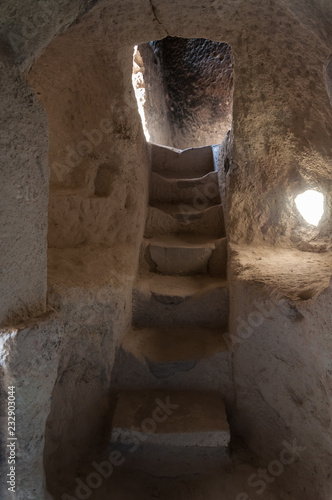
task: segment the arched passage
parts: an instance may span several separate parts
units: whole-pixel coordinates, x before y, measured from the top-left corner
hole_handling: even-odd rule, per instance
[[[203,39],[188,39],[176,37],[167,37],[163,40],[142,44],[136,48],[134,59],[134,80],[139,78],[139,92],[144,94],[144,102],[143,109],[145,126],[148,131],[151,142],[179,149],[184,149],[222,143],[226,134],[232,126],[233,88],[233,58],[230,46],[224,43]]]

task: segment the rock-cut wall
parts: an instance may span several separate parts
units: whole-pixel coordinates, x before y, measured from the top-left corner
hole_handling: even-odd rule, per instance
[[[219,171],[229,241],[242,247],[253,245],[259,262],[263,246],[272,248],[280,258],[274,271],[274,287],[285,266],[278,250],[298,248],[297,258],[290,262],[297,270],[302,289],[307,290],[303,250],[324,252],[329,259],[331,250],[332,136],[332,110],[327,80],[331,52],[332,6],[330,2],[299,0],[216,0],[210,3],[197,0],[98,0],[62,0],[54,4],[8,0],[0,5],[1,167],[1,242],[0,307],[1,341],[13,355],[12,365],[2,358],[3,378],[12,375],[25,394],[21,404],[31,409],[39,390],[40,425],[46,437],[45,455],[48,478],[56,481],[60,468],[78,461],[101,436],[107,415],[107,396],[112,388],[111,371],[117,345],[131,318],[131,285],[136,273],[148,195],[148,158],[131,82],[133,46],[168,37],[207,39],[231,45],[234,62],[233,124],[224,146],[214,153]],[[234,357],[237,398],[233,426],[264,464],[277,454],[284,435],[304,436],[297,429],[305,429],[306,458],[294,465],[292,487],[283,475],[277,485],[295,500],[330,500],[332,486],[326,470],[332,463],[322,443],[330,450],[332,439],[330,417],[323,401],[332,398],[328,377],[330,323],[324,319],[328,313],[331,290],[328,286],[320,299],[322,289],[303,306],[308,294],[298,296],[297,314],[293,302],[277,315],[289,318],[273,323],[283,327],[279,333],[266,322]],[[21,474],[21,498],[46,499],[40,451],[41,437],[33,426],[27,428],[22,425],[20,467],[26,472],[34,448],[34,492],[28,475]],[[322,190],[326,197],[325,215],[316,231],[306,225],[294,208],[294,195],[310,186]],[[254,308],[241,284],[231,289],[234,315],[243,304],[249,317]],[[19,357],[26,347],[35,353],[18,376]],[[290,356],[280,347],[295,324]],[[56,309],[57,315],[41,325],[39,318],[48,308]],[[53,332],[62,339],[62,345],[47,343]],[[280,387],[273,383],[272,367],[283,382]],[[250,280],[260,281],[259,264]],[[259,296],[268,298],[268,291],[259,286]],[[310,368],[303,383],[302,375],[306,362]],[[35,340],[33,347],[27,339],[27,328]],[[230,260],[230,276],[234,276],[235,260]],[[252,369],[257,351],[259,369]],[[47,269],[47,235],[50,243]],[[324,278],[329,277],[329,268],[323,269]],[[49,374],[42,383],[42,392],[37,383]],[[28,328],[24,321],[35,318]],[[260,426],[255,439],[251,433]],[[314,344],[320,351],[313,356]]]

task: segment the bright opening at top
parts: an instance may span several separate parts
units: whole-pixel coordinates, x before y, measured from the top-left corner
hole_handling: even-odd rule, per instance
[[[138,46],[134,46],[133,63],[132,83],[134,90],[136,99],[138,106],[138,110],[140,115],[144,133],[147,141],[150,141],[150,135],[147,126],[147,122],[145,114],[146,93],[145,88],[144,78],[142,69],[142,65],[139,64],[140,55],[138,51]]]
[[[316,226],[318,225],[324,213],[324,195],[318,191],[312,190],[308,190],[303,193],[298,195],[295,199],[296,206],[303,218],[310,224]]]
[[[181,150],[194,147],[200,147],[216,144],[221,144],[232,123],[233,97],[233,59],[231,47],[226,43],[199,38],[189,39],[169,36],[161,40],[152,41],[135,46],[133,64],[133,75],[132,79],[145,136],[148,141]]]

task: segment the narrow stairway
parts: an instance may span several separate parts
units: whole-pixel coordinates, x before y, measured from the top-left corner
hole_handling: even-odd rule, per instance
[[[152,167],[150,183],[150,202],[141,252],[139,273],[133,291],[133,325],[123,340],[118,358],[116,374],[117,394],[110,439],[113,447],[127,453],[125,466],[160,476],[176,476],[188,473],[205,472],[210,463],[221,464],[228,462],[230,435],[224,400],[231,391],[230,359],[222,334],[227,327],[229,294],[226,277],[227,245],[217,175],[214,169],[212,151],[210,147],[179,151],[152,144]]]

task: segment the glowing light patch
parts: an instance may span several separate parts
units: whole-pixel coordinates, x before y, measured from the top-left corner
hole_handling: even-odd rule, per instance
[[[147,126],[147,122],[145,114],[145,110],[144,108],[146,100],[146,94],[144,81],[143,72],[139,65],[137,63],[135,59],[137,55],[138,51],[138,46],[135,46],[134,49],[133,60],[133,64],[132,83],[134,90],[138,106],[138,110],[140,115],[145,136],[147,141],[151,140],[150,139],[150,135]]]
[[[303,193],[298,195],[295,199],[295,202],[298,210],[302,216],[308,223],[312,225],[317,226],[322,217],[324,213],[324,195],[318,191],[312,190],[308,190]]]

